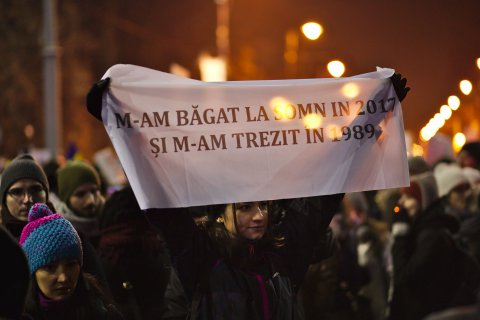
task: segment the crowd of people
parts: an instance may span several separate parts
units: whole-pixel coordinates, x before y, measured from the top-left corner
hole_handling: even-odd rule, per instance
[[[141,210],[132,190],[127,184],[110,193],[100,168],[85,160],[70,160],[63,163],[40,164],[29,154],[18,155],[0,172],[1,222],[0,230],[1,280],[0,318],[15,319],[364,319],[372,320],[403,319],[477,319],[480,315],[480,142],[469,142],[455,157],[428,164],[422,157],[409,157],[410,186],[403,188],[283,200],[235,203],[187,208]],[[399,96],[406,94],[404,81]]]

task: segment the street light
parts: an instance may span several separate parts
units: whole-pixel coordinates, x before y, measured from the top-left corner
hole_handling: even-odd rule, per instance
[[[463,133],[459,132],[455,134],[452,141],[454,151],[458,153],[466,142],[466,137]]]
[[[297,29],[291,29],[286,32],[285,37],[284,59],[286,63],[285,66],[285,72],[287,76],[292,77],[297,76],[298,74],[299,61],[300,33]],[[314,41],[318,39],[323,34],[324,30],[322,26],[318,23],[314,22],[307,22],[301,26],[301,30],[303,35],[309,40]]]
[[[461,92],[465,95],[469,95],[471,92],[473,87],[471,82],[468,80],[462,80],[459,85]]]
[[[448,104],[451,109],[455,111],[456,110],[459,108],[460,104],[460,100],[457,96],[453,95],[448,98]]]
[[[202,80],[208,82],[213,82],[226,81],[227,77],[227,68],[225,59],[222,57],[217,57],[211,56],[208,54],[204,53],[199,56],[199,66]]]
[[[323,28],[319,23],[313,22],[310,22],[303,24],[301,28],[302,32],[307,39],[312,40],[316,40],[320,37],[323,32]]]
[[[334,61],[330,61],[327,65],[327,69],[330,74],[331,75],[336,78],[338,78],[342,76],[344,74],[345,70],[345,66],[341,61],[337,60],[332,60]]]
[[[442,105],[440,109],[440,113],[443,117],[446,120],[450,119],[451,115],[452,115],[452,111],[448,105]]]

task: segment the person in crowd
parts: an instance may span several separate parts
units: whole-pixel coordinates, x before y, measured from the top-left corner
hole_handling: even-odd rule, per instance
[[[107,278],[112,295],[119,306],[126,319],[161,319],[164,307],[162,302],[169,277],[169,258],[164,244],[158,232],[146,220],[139,206],[131,188],[127,187],[112,194],[105,204],[100,219],[100,236],[98,250]]]
[[[17,156],[7,167],[3,173],[0,183],[0,194],[2,197],[2,204],[1,209],[2,223],[9,232],[18,240],[21,232],[28,221],[28,212],[34,203],[45,203],[52,209],[54,208],[50,201],[48,180],[41,166],[28,154]],[[82,242],[85,261],[85,270],[97,276],[104,283],[105,277],[102,270],[99,259],[92,244],[84,238]],[[82,238],[86,237],[81,234]]]
[[[344,203],[346,212],[353,227],[354,237],[354,244],[356,248],[357,265],[366,269],[368,273],[368,282],[360,288],[358,294],[368,301],[369,308],[372,315],[372,319],[378,320],[385,319],[387,307],[387,296],[389,285],[388,265],[389,235],[389,228],[386,223],[370,217],[369,214],[369,207],[363,192],[351,193],[346,195]]]
[[[161,229],[169,248],[172,259],[187,295],[192,303],[192,314],[201,319],[293,319],[298,311],[295,302],[295,292],[313,258],[314,252],[318,252],[330,244],[320,246],[320,241],[324,239],[331,217],[336,210],[343,195],[282,201],[282,203],[252,202],[210,206],[206,208],[209,218],[204,230],[198,228],[186,210],[149,210],[148,215],[150,221]],[[279,214],[283,216],[281,223],[277,224],[276,219]]]
[[[27,223],[28,213],[33,204],[37,202],[47,203],[49,186],[47,178],[41,166],[29,154],[24,154],[15,158],[4,170],[0,183],[1,207],[1,219],[2,223],[5,227],[14,237],[18,239],[23,228]]]
[[[391,302],[390,319],[420,319],[433,312],[460,305],[467,305],[473,303],[477,294],[480,274],[474,259],[461,249],[452,236],[458,231],[459,223],[455,217],[444,213],[442,204],[438,197],[438,191],[435,179],[431,173],[426,173],[411,177],[410,187],[401,189],[401,196],[399,202],[401,209],[399,213],[395,214],[392,229],[394,240],[392,251],[394,282],[393,298]]]
[[[380,211],[382,216],[381,220],[385,222],[391,227],[394,211],[398,205],[398,201],[400,197],[400,190],[397,188],[392,188],[390,189],[378,190],[375,195],[374,201]],[[408,158],[409,176],[416,175],[431,171],[431,167],[427,163],[423,157],[419,156],[410,156]]]
[[[330,249],[332,240],[328,231],[329,224],[341,201],[343,194],[325,196],[272,201],[258,201],[205,206],[208,219],[203,228],[197,226],[186,208],[147,210],[146,214],[151,222],[160,229],[168,246],[171,257],[186,294],[191,303],[189,318],[196,319],[296,319],[301,315],[296,304],[296,293],[310,263]],[[102,98],[103,93],[108,87],[111,79],[107,78],[95,84],[87,95],[87,109],[92,115],[101,120]],[[395,74],[391,79],[399,100],[403,100],[409,89],[401,75]]]
[[[434,175],[438,188],[438,195],[442,200],[446,213],[454,215],[461,221],[471,216],[472,212],[470,212],[468,206],[473,195],[472,191],[472,187],[469,181],[460,167],[455,164],[450,164],[440,163],[434,169]]]
[[[84,234],[95,247],[99,236],[99,218],[105,199],[100,191],[100,177],[96,170],[90,165],[82,161],[77,160],[69,161],[57,171],[58,186],[58,190],[61,201],[67,206],[57,208],[60,212],[64,214],[65,218],[71,222],[77,230]]]
[[[299,297],[303,307],[306,320],[325,319],[354,320],[373,319],[369,299],[361,295],[360,291],[370,280],[367,268],[358,265],[357,252],[356,231],[359,224],[359,218],[349,220],[345,203],[349,202],[346,195],[343,202],[343,210],[335,214],[330,225],[335,238],[335,247],[331,255],[326,256],[322,259],[316,259],[310,264],[299,292]],[[362,198],[362,204],[367,206],[366,198]]]
[[[474,168],[480,170],[480,141],[470,142],[465,144],[457,155],[457,163],[462,167],[469,167]]]
[[[461,244],[466,251],[476,259],[479,264],[480,262],[480,215],[476,214],[464,220],[461,224],[460,229],[457,236]]]
[[[475,215],[480,214],[480,170],[475,169],[470,167],[463,167],[462,169],[463,173],[469,182],[470,182],[472,194],[467,205],[467,210]]]
[[[58,214],[54,214],[45,204],[37,203],[29,210],[28,223],[24,228],[20,237],[20,243],[27,257],[31,276],[31,285],[28,292],[25,310],[26,314],[35,319],[122,319],[121,315],[110,300],[109,300],[93,277],[84,272],[82,268],[83,258],[81,240],[75,229],[70,222]]]
[[[0,225],[0,253],[2,257],[2,261],[0,264],[0,319],[6,319],[17,320],[22,318],[30,277],[28,263],[24,253],[18,243],[4,227]]]

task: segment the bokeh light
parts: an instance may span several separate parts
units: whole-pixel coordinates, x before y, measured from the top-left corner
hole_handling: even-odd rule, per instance
[[[457,96],[453,95],[451,95],[448,99],[448,104],[451,109],[455,111],[456,110],[459,108],[460,104],[460,100]]]
[[[450,119],[450,118],[452,115],[452,111],[448,105],[442,105],[440,109],[440,113],[443,117],[446,120]]]
[[[437,128],[441,128],[445,124],[445,120],[443,116],[439,113],[436,113],[433,118],[434,121]]]
[[[336,60],[332,60],[334,61],[330,61],[327,65],[327,69],[330,74],[331,75],[336,78],[338,78],[342,76],[344,74],[345,70],[345,66],[342,61]]]
[[[452,141],[454,151],[458,153],[466,142],[466,138],[464,134],[460,132],[459,132],[455,134]]]
[[[295,112],[295,108],[291,105],[291,102],[287,99],[283,97],[279,96],[275,97],[270,100],[270,106],[274,112],[282,119],[280,120],[285,120],[293,118]]]
[[[310,129],[315,129],[320,127],[322,123],[322,119],[318,114],[313,113],[306,115],[304,118],[304,124],[305,128]]]
[[[471,82],[468,80],[462,80],[459,85],[461,92],[465,95],[469,95],[471,92],[473,87]]]
[[[357,84],[353,83],[348,83],[341,87],[342,94],[348,98],[353,98],[357,97],[360,92],[359,86]]]
[[[303,24],[301,28],[303,34],[310,40],[316,40],[320,37],[323,32],[323,27],[319,24],[315,22],[309,22],[304,24]]]

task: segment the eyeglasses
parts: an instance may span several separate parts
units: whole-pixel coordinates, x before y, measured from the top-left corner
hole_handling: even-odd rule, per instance
[[[9,195],[18,200],[20,200],[24,199],[26,194],[30,196],[34,199],[38,199],[45,196],[46,192],[42,185],[34,185],[30,187],[25,189],[23,188],[13,188],[6,192],[9,194]]]

